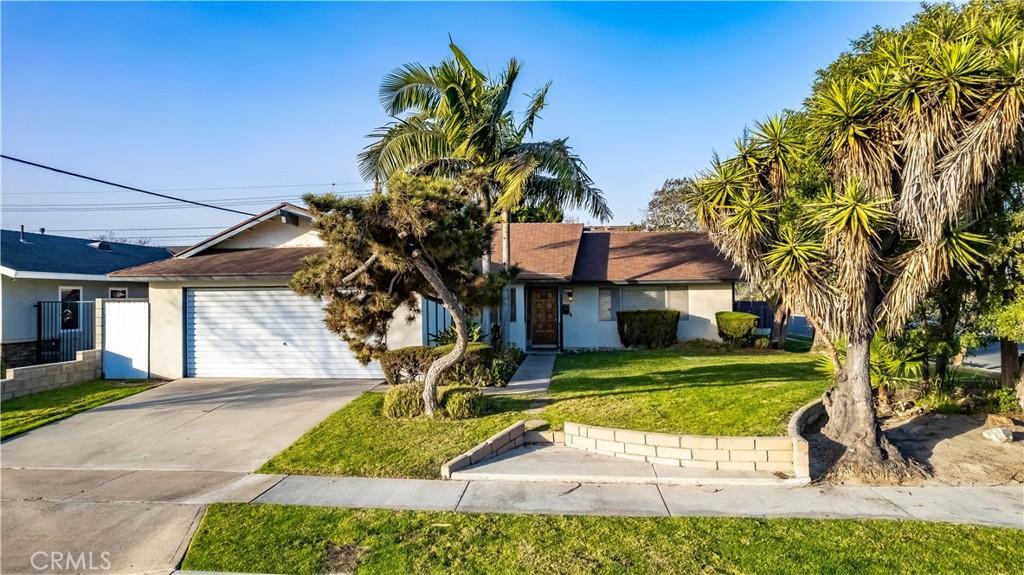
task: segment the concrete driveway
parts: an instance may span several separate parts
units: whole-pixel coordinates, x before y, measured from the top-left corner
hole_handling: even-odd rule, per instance
[[[170,573],[182,557],[206,503],[213,501],[250,501],[280,480],[281,476],[246,476],[332,413],[377,383],[363,380],[187,379],[173,382],[7,440],[0,445],[0,512],[2,573],[80,572],[85,559],[93,561],[90,568],[107,573]]]
[[[369,380],[182,379],[32,431],[4,442],[0,448],[4,468],[186,470],[250,472],[288,446],[324,418],[376,384]]]

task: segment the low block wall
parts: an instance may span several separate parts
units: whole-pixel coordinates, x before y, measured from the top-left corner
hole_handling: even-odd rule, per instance
[[[526,432],[526,420],[520,420],[492,436],[485,441],[442,465],[441,474],[443,478],[449,479],[454,472],[479,462],[523,445],[525,440],[524,436]]]
[[[604,455],[657,464],[714,470],[730,470],[775,472],[797,477],[805,477],[807,453],[807,441],[799,442],[790,437],[729,437],[677,435],[600,427],[568,422],[564,424],[564,445]]]
[[[0,401],[100,378],[102,374],[102,351],[97,349],[76,352],[77,359],[72,361],[6,369],[5,379],[0,380]]]

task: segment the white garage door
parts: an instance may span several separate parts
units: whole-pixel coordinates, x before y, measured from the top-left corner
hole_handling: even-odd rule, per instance
[[[194,377],[354,378],[380,378],[382,374],[376,362],[363,367],[339,336],[327,330],[323,322],[324,316],[322,305],[310,298],[301,296],[285,288],[262,288],[258,289],[188,289],[186,295],[186,373]]]

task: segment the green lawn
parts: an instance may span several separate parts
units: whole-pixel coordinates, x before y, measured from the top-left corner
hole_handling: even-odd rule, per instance
[[[594,425],[697,435],[784,435],[790,415],[801,406],[819,396],[828,387],[824,376],[815,370],[816,355],[774,352],[738,353],[723,355],[681,355],[678,349],[598,352],[558,356],[549,394],[552,402],[545,412],[545,417],[557,427],[565,420]]]
[[[612,427],[693,434],[784,435],[789,416],[802,405],[820,395],[827,385],[823,377],[814,371],[815,356],[772,352],[722,355],[685,355],[678,349],[652,351],[583,353],[559,356],[550,392],[550,402],[542,413],[523,413],[536,398],[524,397],[488,398],[488,415],[461,421],[416,419],[396,420],[381,416],[382,393],[366,393],[326,419],[262,467],[260,472],[277,473],[417,478],[438,478],[442,464],[519,419],[545,419],[558,429],[565,420]]]
[[[639,518],[445,513],[242,504],[211,505],[188,551],[182,567],[193,570],[275,573],[530,573],[577,574],[773,573],[890,574],[975,573],[979,574],[1018,573],[1024,561],[1024,531],[922,522],[782,519],[764,520],[724,518]]]
[[[521,412],[530,401],[524,398],[488,398],[489,415],[465,420],[425,419],[398,420],[381,416],[382,393],[366,393],[326,419],[285,450],[264,464],[260,471],[266,473],[278,473],[392,477],[437,478],[443,463],[518,420],[531,417]]]
[[[94,380],[5,401],[0,408],[0,439],[24,432],[151,388],[152,384],[145,382],[137,382],[129,383],[117,381]]]

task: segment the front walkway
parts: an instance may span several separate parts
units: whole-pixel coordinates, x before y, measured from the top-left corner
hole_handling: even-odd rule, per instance
[[[484,387],[484,394],[489,395],[543,394],[547,392],[553,372],[556,354],[545,354],[529,353],[505,387]]]

